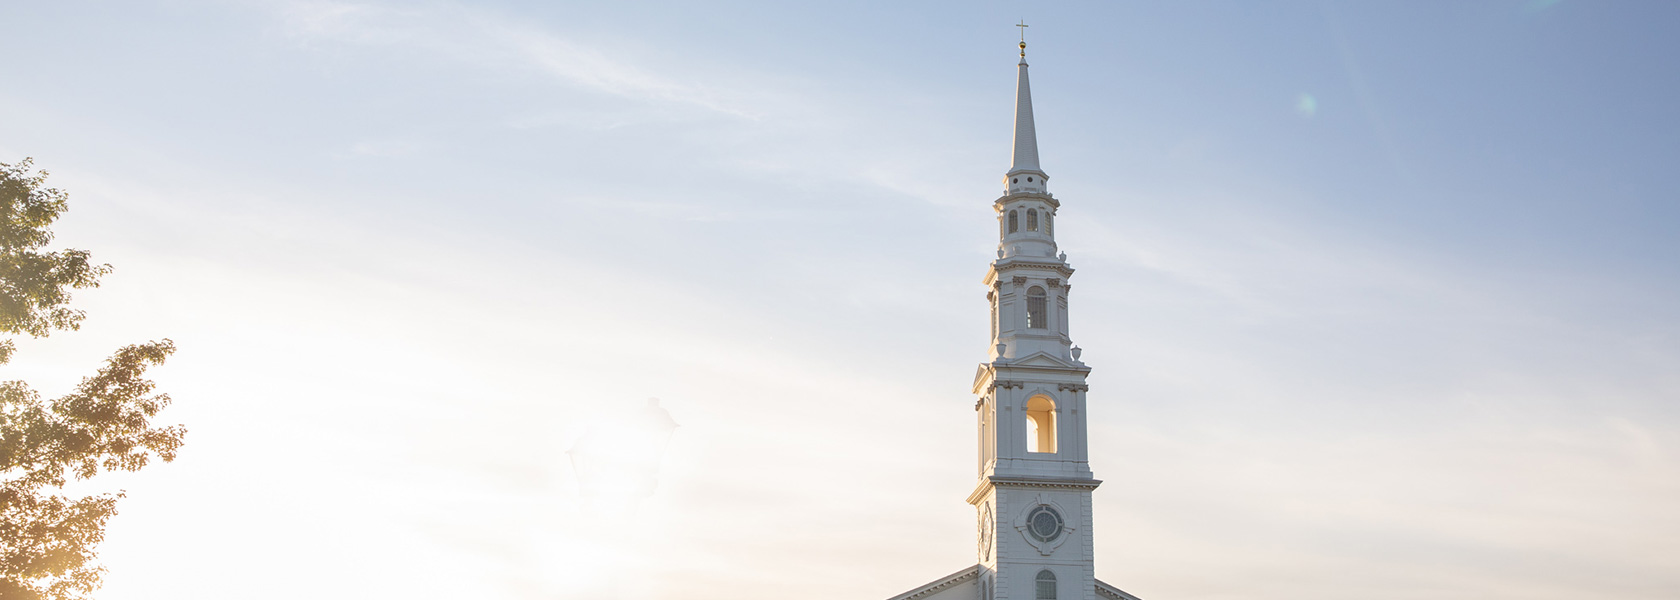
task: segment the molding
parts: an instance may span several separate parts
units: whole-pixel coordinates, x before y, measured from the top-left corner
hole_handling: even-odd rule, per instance
[[[987,274],[982,280],[982,284],[995,286],[1003,282],[999,272],[1018,269],[1035,269],[1051,271],[1062,276],[1064,280],[1062,284],[1064,288],[1072,288],[1065,280],[1071,277],[1076,270],[1065,262],[1049,257],[1036,258],[1017,254],[996,260],[991,264]]]
[[[984,495],[994,487],[1091,491],[1101,485],[1102,481],[1093,479],[1045,478],[1018,476],[998,476],[994,475],[983,478],[966,500],[971,505],[979,503]]]
[[[996,260],[992,265],[993,271],[1002,271],[1014,269],[1041,269],[1055,272],[1064,278],[1071,278],[1075,269],[1063,262],[1050,257],[1031,257],[1018,254],[1014,254],[1006,258]]]
[[[1088,392],[1089,384],[1060,383],[1062,384],[1058,384],[1058,391]]]
[[[1098,597],[1110,600],[1141,600],[1141,599],[1116,587],[1099,580],[1095,580],[1095,590]]]
[[[949,588],[978,578],[981,565],[977,564],[935,581],[889,599],[890,600],[914,600],[926,597]]]
[[[1102,484],[1102,480],[1090,479],[1045,478],[1018,476],[991,476],[986,483],[1001,487],[1063,489],[1093,490]]]
[[[988,390],[999,388],[1024,388],[1025,382],[1013,380],[995,380],[988,386]]]
[[[1064,380],[1070,377],[1085,378],[1093,369],[1079,361],[1070,362],[1040,351],[1026,357],[1014,359],[1001,359],[979,363],[971,387],[971,393],[978,395],[991,392],[999,388],[1022,388],[1027,383],[1049,384],[1056,383],[1061,390],[1074,389],[1078,391],[1088,391],[1088,385],[1081,383],[1069,383]],[[1040,354],[1058,365],[1022,364]],[[1062,386],[1080,386],[1075,388]]]
[[[1017,192],[1015,193],[1008,193],[1000,197],[994,201],[994,208],[995,212],[1001,213],[1005,211],[1005,206],[1010,203],[1019,201],[1035,199],[1043,201],[1047,203],[1054,209],[1059,209],[1060,203],[1053,195],[1047,192]],[[1047,181],[1048,177],[1041,174]]]
[[[981,394],[983,386],[992,378],[995,377],[995,373],[991,367],[991,363],[980,363],[971,386],[971,393],[977,394]],[[983,389],[989,393],[994,387],[987,386]]]
[[[1061,546],[1074,536],[1077,529],[1069,525],[1068,518],[1069,511],[1058,503],[1041,493],[1031,503],[1017,511],[1017,517],[1013,520],[1013,524],[1024,540],[1040,552],[1041,556],[1050,556]],[[1027,520],[1029,515],[1040,506],[1050,506],[1059,515],[1062,525],[1060,534],[1050,541],[1042,541],[1035,538],[1028,532],[1029,524]]]
[[[1052,403],[1056,405],[1054,412],[1060,412],[1061,406],[1058,395],[1051,393],[1042,383],[1038,383],[1031,392],[1024,393],[1023,396],[1028,399],[1041,396],[1051,399]]]
[[[1006,362],[999,361],[991,365],[998,369],[1013,369],[1025,371],[1043,371],[1076,372],[1088,375],[1091,369],[1086,365],[1040,350],[1024,356],[1020,356],[1010,359]],[[1006,338],[1011,342],[1021,339],[1030,339],[1058,341],[1062,336],[1056,334],[1036,336],[1017,335]],[[1037,361],[1042,364],[1030,364]]]

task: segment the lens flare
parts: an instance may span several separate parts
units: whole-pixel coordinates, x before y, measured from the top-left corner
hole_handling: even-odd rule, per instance
[[[1295,107],[1296,113],[1305,118],[1312,118],[1316,113],[1318,106],[1317,100],[1313,95],[1306,93],[1302,93],[1298,95]]]
[[[568,453],[578,478],[580,492],[591,510],[613,510],[633,512],[640,501],[652,495],[657,485],[658,470],[670,438],[677,424],[655,398],[649,398],[646,405],[635,409],[620,407],[604,407],[587,426],[585,432]]]

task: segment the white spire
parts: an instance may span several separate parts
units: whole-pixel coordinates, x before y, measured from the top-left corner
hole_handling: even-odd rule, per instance
[[[1010,170],[1004,177],[1006,193],[1047,193],[1047,176],[1040,167],[1028,73],[1028,65],[1025,59],[1026,44],[1024,38],[1020,44],[1021,56],[1018,66],[1018,77],[1012,162]]]
[[[1024,41],[1022,55],[1018,67],[1018,80],[1012,163],[1009,173],[1013,174],[1025,171],[1040,171],[1039,160],[1028,74],[1028,65],[1024,57]]]

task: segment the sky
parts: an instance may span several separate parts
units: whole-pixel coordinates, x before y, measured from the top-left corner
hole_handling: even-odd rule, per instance
[[[1653,1],[771,3],[145,0],[0,4],[0,163],[31,157],[72,200],[55,240],[115,266],[100,288],[77,293],[83,330],[24,341],[2,376],[63,394],[120,345],[169,337],[181,350],[153,374],[174,402],[158,419],[190,429],[179,460],[78,485],[77,491],[127,490],[100,550],[107,600],[320,598],[651,599],[887,598],[975,562],[973,373],[989,342],[983,276],[996,244],[992,205],[1008,167],[1017,37],[1025,18],[1042,164],[1061,203],[1057,237],[1074,268],[1070,331],[1089,366],[1097,577],[1146,599],[1667,599],[1680,595],[1680,131],[1680,3]],[[635,416],[653,396],[678,427],[648,443],[659,470],[647,496],[609,503],[590,496],[572,451]]]

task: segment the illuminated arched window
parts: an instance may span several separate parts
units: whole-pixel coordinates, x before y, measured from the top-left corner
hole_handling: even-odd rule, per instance
[[[1047,569],[1039,572],[1035,580],[1036,586],[1036,591],[1035,598],[1038,600],[1055,600],[1057,597],[1057,590],[1056,579],[1053,573]]]
[[[1038,453],[1056,453],[1056,441],[1055,404],[1049,397],[1040,395],[1028,400],[1025,411],[1028,443],[1028,451]]]
[[[1027,292],[1027,328],[1048,329],[1047,313],[1046,309],[1047,299],[1045,289],[1035,286]]]
[[[1038,211],[1035,209],[1028,209],[1027,213],[1027,231],[1038,231]]]
[[[1014,233],[1018,231],[1018,211],[1014,210],[1011,210],[1008,215],[1008,233]]]

